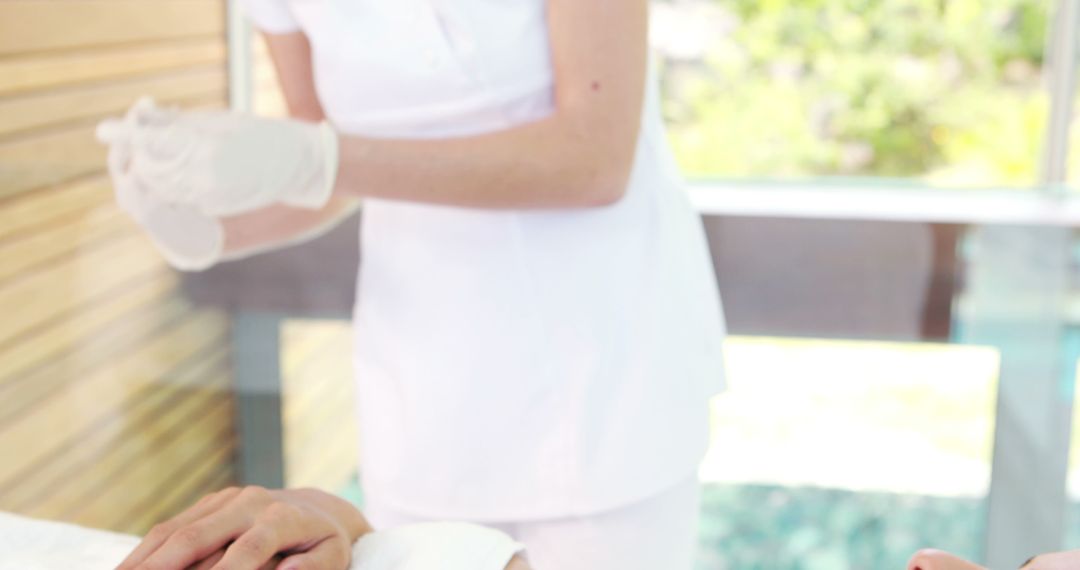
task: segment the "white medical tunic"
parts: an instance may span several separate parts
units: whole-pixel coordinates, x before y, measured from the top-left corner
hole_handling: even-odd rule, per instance
[[[370,199],[365,201],[355,327],[363,483],[366,492],[383,504],[420,516],[475,521],[527,520],[589,514],[648,498],[692,474],[706,449],[708,433],[707,397],[722,389],[722,311],[700,220],[688,201],[666,142],[655,92],[649,90],[633,170],[624,198],[611,207],[578,210],[514,211],[469,209]],[[375,137],[430,138],[464,136],[506,129],[543,118],[554,110],[553,84],[544,0],[245,0],[255,25],[269,32],[304,31],[311,41],[316,89],[329,121],[342,132]]]

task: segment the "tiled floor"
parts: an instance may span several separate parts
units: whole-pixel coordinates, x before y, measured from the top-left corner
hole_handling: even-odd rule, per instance
[[[944,548],[974,560],[979,556],[984,515],[982,500],[915,496],[884,493],[860,493],[837,490],[759,485],[729,485],[709,484],[704,488],[698,570],[903,570],[909,556],[920,547]],[[357,504],[362,504],[362,493],[355,483],[339,493]]]
[[[978,499],[931,497],[882,493],[859,493],[839,490],[758,485],[707,485],[702,510],[700,570],[903,570],[910,555],[921,547],[944,548],[970,558],[979,558],[984,517],[983,501]]]

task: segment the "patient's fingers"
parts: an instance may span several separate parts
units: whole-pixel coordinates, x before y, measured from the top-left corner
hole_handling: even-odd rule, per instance
[[[295,505],[279,502],[271,505],[260,513],[253,526],[230,545],[219,567],[234,570],[255,570],[271,559],[275,554],[296,549],[309,550],[310,546],[315,545],[335,535],[336,529],[329,525],[324,518],[311,516],[311,511]]]
[[[225,549],[223,547],[200,562],[189,567],[187,570],[209,570],[221,560],[225,553]]]
[[[187,569],[274,570],[285,555],[320,548],[319,558],[336,553],[338,562],[328,568],[346,568],[349,561],[351,533],[342,528],[340,519],[335,519],[322,510],[324,502],[308,500],[303,492],[270,491],[259,487],[247,487],[207,498],[175,518],[155,528],[117,570],[170,570]],[[329,567],[319,562],[320,569]]]
[[[224,556],[226,551],[224,547],[197,564],[190,566],[187,570],[211,570]],[[276,556],[262,566],[259,570],[274,570],[280,563],[283,558],[282,556]]]
[[[214,568],[226,568],[238,570],[256,570],[268,562],[277,552],[286,548],[281,542],[278,532],[271,528],[264,526],[255,526],[246,531],[227,548],[225,555],[219,564]]]
[[[347,568],[351,557],[351,547],[342,541],[325,540],[306,552],[291,555],[287,557],[276,566],[276,570],[313,570]]]
[[[139,565],[151,568],[184,568],[210,555],[226,546],[230,541],[244,533],[251,525],[250,515],[246,511],[244,505],[235,501],[199,519],[176,530],[154,551]]]
[[[145,536],[143,540],[115,570],[131,570],[144,560],[166,541],[174,532],[185,525],[195,521],[220,508],[239,493],[239,488],[230,488],[206,496],[194,505],[172,519],[157,525]]]

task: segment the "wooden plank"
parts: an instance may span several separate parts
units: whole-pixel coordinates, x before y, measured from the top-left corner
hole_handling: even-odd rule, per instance
[[[279,86],[276,69],[272,61],[268,59],[260,59],[255,61],[253,65],[252,76],[257,85],[266,87],[267,86],[275,89]]]
[[[205,65],[218,65],[224,69],[226,58],[224,37],[213,36],[185,39],[160,43],[73,52],[64,52],[0,60],[0,96],[23,94],[34,90],[53,89],[59,87],[127,78],[134,76]]]
[[[128,215],[118,208],[110,205],[105,205],[87,211],[81,216],[57,225],[43,228],[32,234],[26,235],[21,238],[0,242],[0,282],[13,277],[26,270],[45,264],[55,264],[62,261],[57,259],[79,251],[84,251],[106,238],[123,234],[131,235],[137,231],[137,227]]]
[[[312,422],[317,423],[325,421],[329,414],[321,411],[326,405],[327,392],[338,393],[351,389],[352,382],[351,357],[352,348],[351,335],[339,334],[335,337],[322,345],[323,349],[307,361],[307,366],[286,381],[299,387],[290,391],[284,405],[284,418],[294,437],[308,438],[301,426]],[[346,396],[346,404],[350,410],[353,403],[352,399]]]
[[[87,375],[71,385],[59,395],[49,398],[0,432],[0,448],[23,459],[19,465],[30,464],[52,454],[68,440],[77,437],[83,426],[98,421],[119,409],[130,394],[156,382],[179,364],[203,349],[207,338],[212,338],[226,325],[223,317],[210,313],[196,313],[168,331],[146,341],[139,349],[130,351],[114,361],[111,365]],[[12,462],[0,462],[0,485],[11,485],[10,481],[21,473],[19,467]],[[42,434],[48,434],[48,440],[43,440]]]
[[[0,385],[0,429],[22,415],[30,412],[43,401],[63,391],[69,385],[77,382],[85,375],[108,364],[123,353],[138,348],[143,341],[178,321],[191,311],[190,305],[175,296],[140,307],[135,311],[125,314],[118,320],[97,330],[92,337],[60,354],[39,368],[28,370]],[[35,342],[31,340],[14,345],[14,350]]]
[[[85,211],[113,201],[113,193],[111,183],[106,175],[96,175],[63,184],[16,196],[0,201],[0,240],[7,239],[14,235],[35,231],[40,226],[75,216],[80,216]]]
[[[269,49],[262,34],[254,34],[252,37],[252,55],[255,60],[265,59],[269,57]]]
[[[106,148],[94,139],[95,121],[87,121],[62,130],[47,132],[28,137],[19,137],[0,145],[0,199],[31,190],[70,181],[79,177],[102,172],[105,168]],[[225,103],[219,99],[191,101],[184,99],[185,108],[223,108]]]
[[[140,505],[128,513],[112,512],[89,526],[140,536],[145,534],[155,524],[173,517],[194,504],[206,495],[236,484],[234,471],[229,455],[235,451],[234,447],[214,449],[203,460],[186,471],[187,478],[177,483],[165,485],[158,492],[153,500],[144,505]]]
[[[289,468],[287,480],[287,487],[313,487],[336,493],[357,471],[358,449],[355,436],[344,430],[334,432],[329,432],[326,437],[318,442],[318,453],[305,457],[289,457],[286,464]]]
[[[353,389],[346,383],[339,383],[338,389],[326,393],[327,408],[314,418],[309,419],[304,427],[287,424],[286,434],[299,427],[308,433],[286,445],[287,482],[289,486],[304,486],[313,485],[325,488],[338,477],[344,478],[355,469],[358,457],[358,442],[354,418]]]
[[[235,485],[235,474],[231,461],[231,454],[235,453],[235,441],[228,447],[220,447],[213,450],[200,462],[189,468],[184,479],[178,483],[166,485],[159,489],[153,500],[132,510],[130,514],[113,512],[110,519],[103,518],[101,524],[97,526],[131,534],[143,535],[155,524],[173,517],[192,505],[205,495]]]
[[[320,366],[310,368],[311,375],[297,380],[307,383],[322,378],[327,379],[309,391],[315,398],[302,409],[301,415],[286,423],[286,454],[290,485],[316,485],[323,487],[332,483],[337,474],[346,476],[356,469],[359,447],[355,417],[355,394],[350,365],[330,351],[318,359]],[[321,403],[323,409],[318,409],[311,404]]]
[[[306,464],[321,456],[323,440],[338,432],[356,433],[355,406],[352,389],[346,385],[336,389],[325,391],[324,409],[317,415],[309,416],[298,422],[286,422],[285,439],[286,464]]]
[[[303,339],[301,335],[321,332],[331,334],[330,339],[319,339],[320,349],[304,356],[302,362],[295,364],[284,382],[289,389],[284,401],[286,466],[288,485],[311,485],[329,489],[343,481],[356,469],[358,446],[356,432],[354,390],[350,354],[352,337],[348,328],[335,323],[319,327],[286,327],[292,333],[286,354]]]
[[[113,436],[111,444],[101,449],[101,453],[79,472],[68,472],[67,477],[54,483],[53,491],[22,507],[22,511],[38,517],[72,519],[72,515],[94,509],[94,505],[104,501],[111,504],[113,512],[121,505],[112,499],[117,494],[128,494],[132,489],[149,487],[156,481],[172,478],[179,465],[164,463],[157,457],[163,447],[167,447],[185,436],[205,438],[229,425],[227,417],[213,418],[208,413],[223,406],[228,410],[229,396],[220,389],[203,388],[195,389],[187,388],[170,400],[168,409],[160,411],[160,416],[139,423],[139,432]],[[214,383],[227,384],[227,374],[220,370]]]
[[[129,238],[112,241],[74,258],[71,262],[33,273],[0,284],[0,310],[6,317],[0,321],[0,350],[31,329],[89,303],[102,300],[102,296],[135,277],[156,269],[166,270],[161,258],[145,236],[133,235]]]
[[[275,69],[269,60],[265,59],[256,62],[253,72],[253,99],[254,109],[257,114],[272,116],[288,116],[287,105],[281,90]]]
[[[289,115],[287,105],[282,97],[275,98],[269,97],[257,97],[257,101],[254,105],[254,112],[259,115],[273,117],[285,117]]]
[[[60,518],[75,505],[84,504],[110,486],[122,471],[152,455],[153,447],[164,442],[160,437],[169,430],[180,431],[185,427],[179,423],[199,413],[217,400],[229,398],[223,390],[227,381],[227,372],[219,367],[214,381],[219,387],[179,387],[165,386],[139,394],[132,410],[125,410],[99,425],[88,425],[54,455],[46,458],[39,464],[29,466],[25,471],[29,476],[16,479],[3,490],[3,508],[46,518]]]
[[[230,447],[232,428],[232,406],[229,400],[222,398],[209,400],[181,419],[182,424],[174,425],[158,434],[153,446],[147,446],[141,460],[130,465],[111,482],[110,486],[81,504],[66,503],[67,508],[62,518],[84,524],[89,519],[101,518],[103,514],[135,510],[153,498],[160,484],[165,481],[183,479],[174,476],[183,473],[187,465],[201,463],[210,450]]]
[[[286,368],[283,373],[284,378],[283,382],[287,405],[286,414],[307,414],[313,408],[318,406],[319,400],[311,394],[317,384],[325,383],[326,379],[341,377],[351,378],[352,374],[351,358],[352,350],[352,336],[346,327],[344,330],[330,331],[327,337],[315,337],[319,350],[302,357],[300,362],[292,368]],[[288,360],[301,358],[301,356],[290,354],[295,351],[300,353],[298,343],[286,346],[283,357]]]
[[[319,323],[307,321],[298,322],[294,321],[285,323],[281,331],[281,339],[282,345],[285,349],[282,355],[282,373],[285,380],[284,388],[287,392],[291,386],[287,379],[296,377],[302,373],[303,366],[310,361],[315,355],[319,354],[324,346],[340,334],[340,324],[334,323],[330,326],[326,323]]]
[[[232,465],[232,458],[235,453],[235,440],[231,440],[208,450],[186,466],[180,481],[168,482],[156,489],[147,500],[126,512],[113,511],[110,519],[102,518],[103,526],[123,532],[138,534],[144,534],[156,523],[171,518],[193,504],[204,495],[235,484],[235,475]]]
[[[195,36],[223,35],[225,27],[225,8],[221,0],[70,0],[6,0],[0,4],[0,56],[50,50],[74,49]]]
[[[326,345],[326,350],[317,357],[310,360],[303,373],[289,379],[290,383],[299,386],[290,392],[284,403],[284,417],[289,424],[299,425],[313,418],[316,423],[325,419],[326,414],[320,411],[325,407],[328,393],[339,394],[346,399],[349,406],[354,403],[350,396],[341,392],[353,390],[353,376],[351,362],[351,339],[347,337],[334,339]],[[303,435],[301,430],[293,430],[294,435]]]
[[[4,388],[14,384],[16,379],[23,381],[34,374],[29,368],[48,363],[43,369],[55,370],[64,355],[84,363],[84,357],[75,357],[82,350],[86,350],[92,342],[101,338],[111,339],[107,326],[119,324],[137,315],[141,307],[162,307],[168,295],[175,291],[177,279],[174,273],[165,270],[151,274],[150,278],[136,280],[134,286],[118,290],[118,294],[93,305],[63,321],[61,326],[48,328],[35,335],[28,335],[0,352],[0,417],[4,417],[2,403],[8,398]]]
[[[0,144],[0,199],[29,190],[63,182],[85,175],[103,171],[105,167],[106,149],[94,139],[94,124],[86,124],[56,132],[51,132]]]
[[[97,425],[87,425],[79,433],[77,439],[68,441],[64,447],[58,449],[56,455],[45,459],[39,464],[25,465],[23,469],[32,476],[18,478],[0,490],[0,509],[23,512],[52,495],[66,493],[71,496],[74,487],[91,488],[94,471],[100,468],[98,461],[114,453],[127,453],[121,449],[132,440],[143,440],[142,427],[159,421],[169,413],[181,393],[185,390],[215,388],[220,395],[228,386],[226,351],[218,351],[206,357],[206,361],[196,362],[172,382],[146,389],[133,395],[131,405],[124,408],[123,413],[113,414]]]
[[[287,104],[281,91],[276,71],[270,58],[265,44],[260,37],[259,41],[255,42],[252,77],[253,87],[253,110],[258,114],[270,116],[288,116]]]
[[[205,354],[220,342],[221,331],[209,327],[204,331],[201,341],[192,341],[169,352],[160,345],[170,339],[176,341],[185,338],[184,326],[190,328],[192,317],[181,316],[181,320],[175,320],[167,327],[149,334],[140,339],[140,345],[122,347],[121,356],[110,360],[109,365],[88,370],[80,376],[67,373],[64,388],[50,395],[32,408],[26,409],[13,421],[8,423],[4,429],[14,428],[28,421],[39,421],[33,416],[48,406],[63,407],[76,404],[69,401],[72,391],[81,390],[80,385],[91,380],[103,383],[103,388],[113,398],[131,398],[133,394],[160,389],[160,381],[175,382],[175,378],[167,376],[172,373],[166,364],[171,362],[173,367],[189,367],[193,364],[185,359]],[[69,432],[59,429],[50,431],[49,444],[59,451],[72,442],[63,440]],[[34,459],[30,457],[20,457],[20,461],[9,467],[15,472],[32,468]],[[62,416],[63,422],[78,423],[82,428],[86,427],[78,415],[70,418]],[[150,370],[146,378],[140,377],[139,365]],[[104,422],[110,420],[113,416],[107,415],[90,417]],[[10,480],[2,481],[5,489],[15,484]],[[37,458],[44,461],[52,456],[47,453]],[[128,362],[123,366],[117,367],[117,362]],[[136,382],[132,387],[125,383]],[[197,318],[206,319],[206,314]]]
[[[75,88],[0,100],[0,137],[6,136],[78,121],[99,120],[108,116],[121,116],[141,96],[150,96],[162,103],[173,103],[192,99],[215,100],[225,101],[227,81],[224,67],[212,66],[185,70],[131,80]]]

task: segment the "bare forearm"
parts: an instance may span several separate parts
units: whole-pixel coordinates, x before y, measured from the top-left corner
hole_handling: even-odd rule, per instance
[[[315,211],[276,205],[222,219],[225,232],[225,256],[229,257],[287,242],[312,232],[338,219],[353,207],[354,200],[338,197],[333,199],[323,208]],[[280,87],[288,108],[289,116],[295,119],[317,122],[326,118],[314,88],[311,65],[310,43],[303,33],[263,34],[278,77]]]
[[[481,208],[567,208],[597,206],[617,201],[623,193],[633,161],[640,122],[646,72],[647,3],[643,0],[549,0],[547,4],[552,63],[555,74],[554,113],[543,120],[503,131],[472,137],[437,140],[377,140],[343,136],[336,191],[342,194]]]
[[[280,205],[276,205],[235,216],[221,219],[225,232],[225,242],[224,253],[225,257],[232,257],[256,250],[265,249],[276,244],[283,244],[316,231],[342,218],[354,209],[354,200],[344,197],[332,199],[322,210],[307,210]]]
[[[478,208],[568,208],[598,206],[611,203],[620,197],[628,179],[638,125],[600,125],[565,113],[512,129],[473,137],[438,140],[390,140],[343,136],[336,192],[340,194]]]

